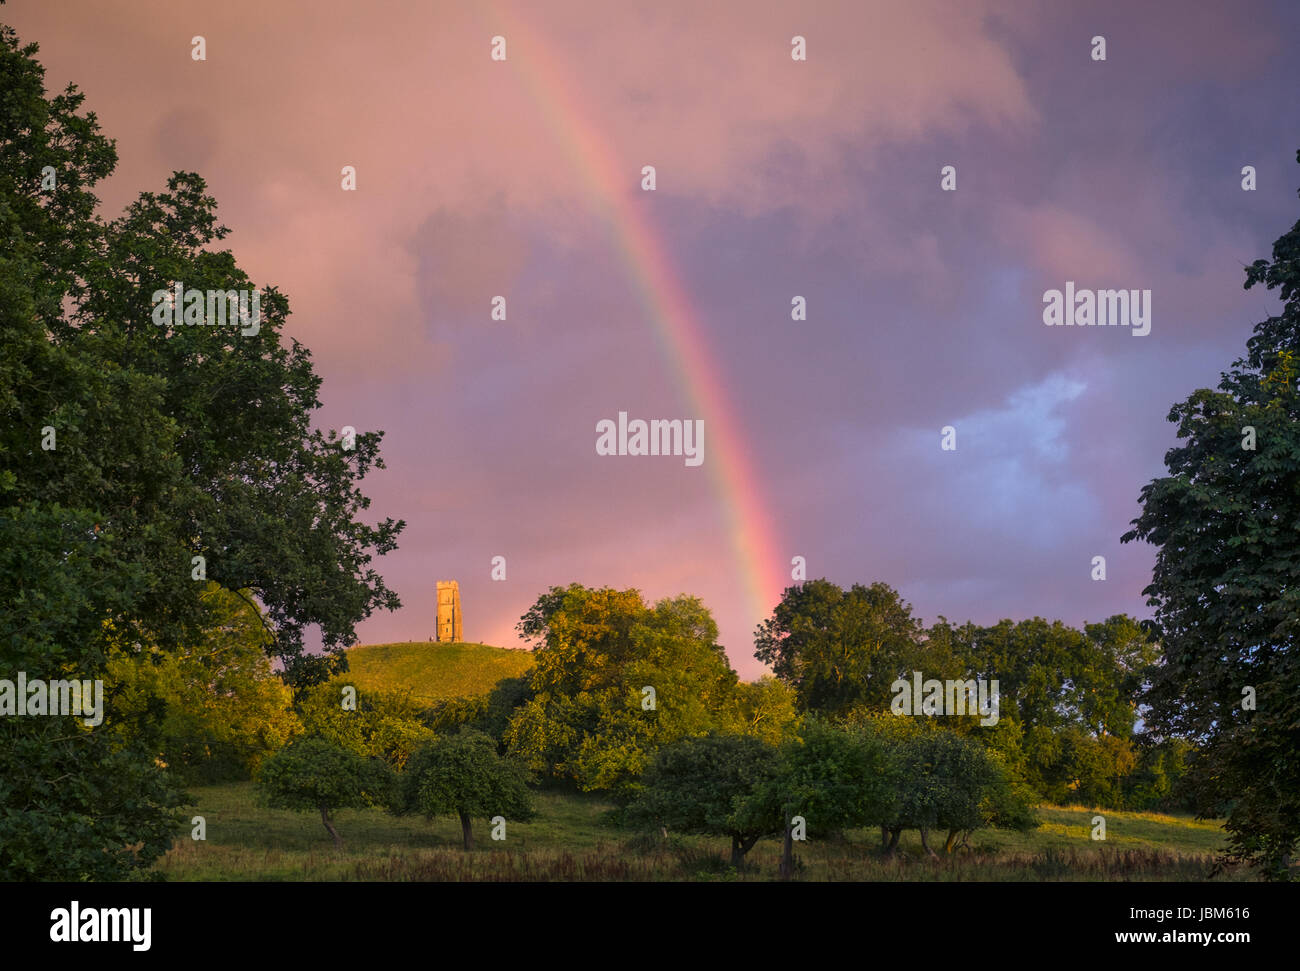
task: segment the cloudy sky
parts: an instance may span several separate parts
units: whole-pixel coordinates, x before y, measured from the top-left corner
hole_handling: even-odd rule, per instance
[[[1299,6],[1288,2],[1027,2],[525,2],[521,3],[9,0],[0,17],[40,47],[51,90],[76,81],[119,150],[120,168],[100,193],[109,215],[180,168],[207,178],[238,262],[260,286],[277,285],[291,300],[287,332],[310,346],[323,381],[321,425],[384,430],[385,470],[365,481],[374,514],[407,520],[400,547],[380,567],[405,605],[360,627],[363,643],[429,637],[436,579],[460,580],[467,639],[517,647],[513,624],[541,591],[568,582],[640,588],[649,600],[689,591],[711,607],[735,667],[753,678],[752,634],[802,555],[810,577],[893,584],[926,621],[1042,616],[1078,623],[1123,611],[1144,617],[1152,549],[1118,543],[1173,438],[1167,410],[1238,357],[1254,323],[1279,306],[1269,293],[1242,290],[1243,270],[1300,216]],[[1043,293],[1065,286],[1151,290],[1152,330],[1044,327]],[[628,417],[705,421],[705,459],[596,455],[597,421]],[[942,166],[955,166],[957,191],[940,190]],[[491,580],[491,557],[506,557],[506,581]],[[490,319],[495,295],[507,297],[507,320]],[[791,320],[792,297],[806,298],[807,320]],[[1244,165],[1256,167],[1258,189],[1242,191]],[[793,36],[806,37],[807,60],[791,59]],[[356,167],[356,191],[340,188],[344,165]],[[1096,555],[1107,557],[1107,580],[1090,579]],[[656,190],[641,189],[644,165],[655,166]],[[956,428],[956,451],[939,447],[947,425]],[[494,36],[505,37],[506,60],[491,59]],[[194,36],[204,37],[206,61],[192,58]]]

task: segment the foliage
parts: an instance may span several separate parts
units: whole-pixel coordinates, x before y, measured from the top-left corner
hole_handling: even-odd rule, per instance
[[[900,740],[896,750],[901,773],[906,782],[899,787],[894,818],[888,823],[891,831],[909,828],[921,830],[923,845],[928,849],[927,832],[932,829],[943,829],[952,832],[972,831],[985,823],[983,809],[987,798],[1000,780],[995,766],[978,743],[942,728],[917,732]]]
[[[771,746],[778,746],[796,735],[800,725],[796,694],[790,686],[770,675],[765,675],[755,682],[739,682],[736,686],[736,710],[734,730],[738,733],[754,737]]]
[[[112,730],[124,739],[148,737],[147,719],[158,705],[164,712],[158,731],[157,752],[163,763],[191,783],[250,777],[262,760],[283,746],[301,727],[290,708],[291,694],[273,670],[264,650],[267,639],[256,604],[211,582],[203,597],[212,614],[196,644],[169,652],[118,647],[110,657],[105,677],[111,693],[118,686],[114,708],[118,721]]]
[[[810,835],[829,835],[850,827],[878,825],[889,817],[897,789],[903,782],[886,746],[873,735],[832,724],[820,718],[811,718],[805,724],[798,739],[788,743],[782,748],[780,773],[774,782],[772,798],[786,820],[795,815],[803,815]]]
[[[291,742],[262,765],[255,781],[265,807],[304,811],[319,811],[324,825],[338,847],[342,842],[332,823],[331,814],[339,809],[373,807],[387,804],[391,798],[392,775],[382,760],[364,757],[323,738],[301,737]]]
[[[351,705],[351,679],[346,676],[304,691],[300,699],[299,712],[304,733],[325,739],[358,755],[382,759],[392,768],[401,769],[415,750],[433,738],[434,732],[423,722],[421,709],[405,694],[355,690],[355,707],[344,707],[345,700]]]
[[[978,737],[994,748],[1007,743],[1003,761],[1012,774],[1045,799],[1062,802],[1082,788],[1095,801],[1114,806],[1123,805],[1117,779],[1135,767],[1131,744],[1137,717],[1137,697],[1142,684],[1150,676],[1158,649],[1147,630],[1127,616],[1117,615],[1079,630],[1061,623],[1035,618],[1017,623],[1007,620],[986,628],[970,624],[953,628],[943,621],[930,630],[930,641],[943,642],[965,676],[999,681],[999,725],[978,728]],[[957,728],[973,732],[975,719],[947,719]]]
[[[1186,737],[1199,748],[1189,767],[1191,786],[1205,812],[1227,812],[1234,858],[1251,862],[1277,878],[1288,877],[1300,837],[1300,730],[1300,662],[1296,653],[1300,628],[1300,410],[1297,376],[1300,347],[1300,225],[1299,221],[1274,244],[1271,260],[1258,260],[1246,269],[1245,288],[1261,285],[1280,294],[1283,310],[1256,325],[1245,355],[1222,374],[1217,390],[1198,389],[1168,412],[1180,443],[1165,454],[1166,474],[1141,490],[1142,511],[1123,541],[1143,540],[1157,547],[1152,582],[1146,589],[1163,650],[1147,699],[1152,727],[1165,735]]]
[[[365,527],[354,518],[368,504],[355,485],[378,462],[379,433],[357,436],[357,450],[346,453],[309,426],[319,384],[306,349],[279,339],[288,301],[267,287],[259,334],[244,336],[231,327],[157,327],[151,319],[152,292],[182,280],[188,288],[252,289],[230,254],[210,246],[225,235],[200,176],[177,172],[163,193],[144,193],[118,221],[100,219],[94,189],[116,166],[116,151],[75,87],[49,97],[35,45],[21,46],[12,28],[0,27],[0,590],[0,670],[41,678],[102,679],[113,646],[147,644],[166,651],[201,642],[210,612],[192,572],[194,555],[206,556],[206,575],[229,590],[249,590],[265,607],[274,652],[296,685],[322,678],[361,618],[398,602],[368,563],[393,547],[402,523]],[[163,712],[156,704],[130,714],[143,733],[129,740],[112,697],[100,727],[87,731],[45,719],[5,719],[0,750],[0,843],[8,875],[114,879],[148,867],[178,829],[177,792],[154,760]],[[304,656],[301,633],[306,624],[320,624],[327,655]]]
[[[756,658],[770,666],[776,677],[795,689],[800,710],[839,714],[859,704],[887,705],[890,693],[889,685],[902,673],[923,666],[919,623],[911,615],[911,609],[888,584],[856,585],[846,592],[823,578],[787,588],[772,617],[762,623],[755,632]]]
[[[527,772],[521,765],[498,755],[495,743],[485,733],[463,728],[458,733],[435,740],[416,752],[402,777],[400,810],[407,812],[419,812],[429,818],[452,814],[457,815],[462,823],[465,850],[472,849],[471,818],[476,817],[490,818],[500,816],[509,821],[526,821],[534,816],[533,800],[527,785]]]
[[[926,719],[857,711],[847,726],[877,741],[885,750],[893,768],[893,788],[888,811],[878,820],[891,835],[890,850],[896,847],[903,829],[921,830],[923,847],[928,848],[928,830],[948,830],[947,849],[952,850],[956,836],[987,826],[1019,831],[1031,830],[1039,823],[1030,806],[1034,795],[1017,776],[1007,757],[1008,747],[985,746],[976,736],[938,725]]]
[[[637,780],[661,745],[722,728],[735,716],[735,674],[717,640],[716,624],[697,598],[684,596],[647,606],[636,590],[589,589],[576,584],[544,593],[518,624],[522,635],[539,640],[531,682],[532,697],[513,713],[504,736],[511,753],[524,759],[532,769],[572,781],[585,790],[609,790],[628,798],[636,792]],[[646,687],[654,688],[654,706],[649,708]]]
[[[1165,810],[1193,808],[1185,781],[1188,763],[1194,753],[1191,744],[1181,738],[1156,739],[1148,732],[1137,737],[1138,768],[1125,781],[1125,804],[1132,809],[1158,809]]]
[[[730,837],[732,844],[731,864],[740,866],[746,854],[761,837],[779,832],[783,824],[779,805],[774,804],[772,786],[778,770],[778,754],[775,748],[756,737],[712,734],[680,741],[660,749],[644,778],[644,788],[627,810],[627,821],[643,826],[662,827],[681,833]]]

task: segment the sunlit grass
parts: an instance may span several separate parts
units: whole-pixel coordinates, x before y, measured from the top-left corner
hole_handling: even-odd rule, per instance
[[[414,700],[426,702],[488,694],[500,679],[518,677],[533,667],[534,659],[531,651],[506,649],[473,643],[401,642],[354,647],[347,652],[350,671],[341,678],[363,689],[409,694]]]
[[[596,797],[546,790],[537,795],[538,818],[528,823],[508,823],[505,842],[491,841],[487,822],[475,820],[476,849],[467,855],[462,849],[456,819],[397,818],[378,810],[339,811],[334,818],[345,845],[337,852],[317,815],[260,808],[249,782],[191,789],[196,802],[190,813],[206,818],[207,841],[182,838],[160,864],[160,871],[171,880],[592,880],[776,880],[780,851],[779,840],[763,840],[750,852],[747,866],[740,874],[728,867],[726,839],[672,836],[666,842],[611,828],[603,821],[610,804]],[[1080,807],[1043,806],[1038,811],[1045,824],[1029,834],[987,830],[976,832],[970,849],[942,856],[943,834],[933,834],[941,859],[924,856],[917,832],[905,832],[897,856],[881,856],[878,831],[849,831],[841,839],[796,843],[799,880],[931,881],[1206,880],[1225,839],[1219,823],[1178,815],[1113,812]],[[1106,841],[1091,840],[1092,817],[1106,817]],[[1248,872],[1234,871],[1217,879],[1247,879]]]

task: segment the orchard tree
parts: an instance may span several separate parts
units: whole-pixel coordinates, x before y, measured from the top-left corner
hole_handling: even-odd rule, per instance
[[[1261,285],[1281,296],[1282,311],[1256,325],[1246,351],[1221,377],[1217,390],[1198,389],[1168,413],[1180,443],[1165,453],[1166,474],[1141,490],[1142,511],[1123,541],[1143,540],[1157,547],[1152,581],[1145,591],[1154,610],[1163,654],[1147,696],[1150,723],[1164,734],[1186,737],[1200,749],[1189,765],[1189,778],[1207,815],[1226,813],[1231,857],[1259,866],[1269,877],[1288,879],[1300,836],[1300,605],[1300,372],[1300,225],[1299,221],[1273,245],[1272,260],[1258,260],[1246,269],[1245,288]]]
[[[535,816],[532,796],[527,784],[527,771],[518,763],[500,756],[491,737],[477,730],[463,729],[456,734],[437,739],[419,750],[412,756],[402,777],[400,811],[421,813],[430,819],[444,815],[456,815],[461,823],[464,850],[473,850],[472,821],[474,817],[491,819],[499,816],[508,821],[527,821]]]
[[[324,739],[301,736],[263,763],[256,779],[256,785],[264,805],[273,808],[319,812],[324,826],[339,849],[343,842],[330,815],[340,809],[384,806],[389,803],[392,778],[390,771],[382,760],[364,757]]]
[[[888,809],[880,820],[883,852],[894,853],[904,829],[918,829],[926,852],[935,855],[929,843],[930,830],[946,830],[945,851],[952,852],[960,838],[985,825],[1023,832],[1039,825],[1030,805],[1036,795],[1019,780],[1012,766],[1015,743],[986,747],[987,735],[965,734],[951,727],[938,727],[929,719],[858,710],[845,726],[876,741],[885,751],[893,771]],[[998,724],[1013,740],[1017,734],[1013,723]]]
[[[897,782],[897,772],[885,747],[875,737],[813,717],[805,725],[800,737],[787,744],[782,752],[781,770],[776,782],[783,803],[792,813],[804,816],[810,834],[825,835],[846,829],[877,824],[888,814],[893,787]]]
[[[627,818],[635,824],[672,830],[680,833],[728,837],[731,841],[731,865],[740,868],[746,855],[760,838],[778,833],[782,826],[780,807],[775,803],[773,785],[779,766],[777,749],[754,737],[712,734],[701,737],[686,739],[660,749],[644,777],[642,791],[627,810]]]
[[[923,850],[934,856],[927,837],[931,829],[948,830],[945,851],[952,852],[959,834],[971,832],[985,824],[984,805],[993,788],[1001,782],[996,767],[978,742],[945,729],[936,729],[915,734],[906,740],[901,749],[902,776],[906,780],[900,788],[898,814],[893,823],[891,849],[897,845],[897,833],[904,828],[919,829]]]
[[[802,815],[806,831],[812,835],[828,835],[849,828],[882,824],[890,815],[899,781],[897,766],[886,746],[873,736],[842,725],[834,725],[822,718],[812,717],[805,721],[800,736],[782,746],[780,771],[770,785],[770,800],[780,811],[784,833],[781,874],[785,880],[792,876],[793,862],[792,818]]]

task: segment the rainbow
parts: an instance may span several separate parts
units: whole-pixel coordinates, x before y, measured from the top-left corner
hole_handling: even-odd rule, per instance
[[[710,353],[701,322],[646,209],[632,203],[628,189],[640,172],[630,172],[616,161],[580,96],[580,89],[540,34],[515,15],[505,15],[498,7],[492,11],[497,24],[483,39],[499,33],[507,39],[507,61],[530,83],[526,86],[551,130],[560,133],[560,146],[592,188],[592,205],[610,222],[617,248],[648,319],[653,321],[662,352],[673,370],[679,394],[695,413],[704,417],[709,437],[709,457],[705,464],[726,517],[728,531],[743,582],[747,608],[756,624],[770,615],[786,584],[784,562],[760,484],[745,448],[742,427],[729,400],[723,378]]]

